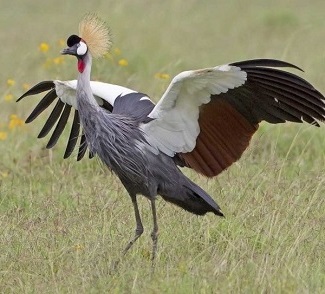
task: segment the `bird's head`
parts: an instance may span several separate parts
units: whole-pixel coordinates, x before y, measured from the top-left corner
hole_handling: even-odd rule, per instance
[[[62,54],[74,55],[75,56],[78,58],[82,58],[88,51],[88,47],[86,43],[83,39],[76,35],[71,35],[67,40],[67,45],[68,47],[62,50],[61,53]]]
[[[80,37],[76,35],[71,35],[67,40],[67,45],[68,47],[62,50],[60,54],[67,55],[72,55],[77,57],[78,61],[78,70],[81,74],[84,70],[85,66],[84,57],[87,53],[88,51],[88,47],[85,41]]]
[[[111,45],[110,31],[106,25],[106,23],[93,14],[87,14],[84,18],[79,25],[79,35],[71,35],[67,40],[67,45],[68,47],[62,50],[60,54],[66,54],[76,56],[78,60],[78,68],[79,72],[83,72],[85,65],[84,57],[89,55],[95,58],[101,57],[106,53],[107,53]]]

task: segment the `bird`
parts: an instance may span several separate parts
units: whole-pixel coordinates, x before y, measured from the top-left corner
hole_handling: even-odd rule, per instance
[[[158,194],[166,201],[176,205],[193,214],[200,215],[212,213],[223,218],[224,215],[216,201],[200,187],[182,173],[181,167],[189,168],[209,178],[214,178],[238,160],[247,148],[260,123],[264,121],[273,124],[289,122],[300,123],[305,122],[318,127],[325,118],[325,98],[313,85],[297,75],[281,69],[285,67],[302,71],[298,66],[277,59],[257,59],[235,62],[203,69],[183,71],[174,77],[156,105],[148,95],[120,86],[91,80],[92,60],[103,56],[111,46],[110,34],[106,23],[95,14],[88,14],[79,22],[79,35],[73,34],[67,40],[67,47],[60,52],[64,55],[71,55],[77,58],[78,79],[69,81],[49,80],[38,83],[18,99],[44,92],[48,92],[35,108],[27,119],[27,123],[32,121],[56,100],[57,102],[39,135],[43,138],[57,124],[46,147],[51,149],[57,142],[67,124],[71,109],[76,109],[64,157],[69,157],[75,148],[80,135],[77,160],[81,160],[88,148],[90,158],[96,155],[118,177],[130,196],[133,207],[136,225],[134,237],[127,244],[123,252],[125,255],[144,231],[136,197],[141,194],[150,201],[153,221],[152,237],[152,261],[156,259],[158,239],[158,222],[155,202]]]

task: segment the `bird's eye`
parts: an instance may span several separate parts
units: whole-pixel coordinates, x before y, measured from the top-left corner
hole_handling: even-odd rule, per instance
[[[77,48],[77,54],[80,56],[82,56],[86,54],[87,50],[87,45],[83,42],[82,41],[78,43]]]

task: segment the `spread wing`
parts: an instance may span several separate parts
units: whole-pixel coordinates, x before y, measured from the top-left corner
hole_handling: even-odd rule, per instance
[[[209,177],[215,176],[239,159],[249,143],[252,136],[258,128],[258,124],[262,121],[266,121],[270,123],[282,123],[286,121],[299,122],[305,121],[319,127],[317,120],[321,121],[325,119],[325,108],[324,96],[305,80],[291,73],[275,68],[279,67],[288,67],[300,69],[294,65],[282,61],[266,59],[256,59],[206,69],[183,72],[175,77],[161,99],[148,116],[148,121],[142,124],[141,127],[149,143],[156,148],[170,156],[177,154],[183,161],[185,165]]]
[[[43,138],[54,128],[46,148],[51,148],[55,146],[62,133],[67,126],[67,123],[73,109],[74,109],[73,120],[71,125],[70,134],[65,151],[64,158],[68,158],[73,152],[79,140],[79,146],[77,160],[79,160],[83,158],[87,150],[87,146],[84,134],[82,132],[76,100],[76,92],[77,82],[76,80],[68,81],[62,81],[57,80],[53,81],[43,81],[34,86],[21,96],[17,101],[17,102],[25,97],[42,93],[47,92],[45,96],[40,101],[26,120],[26,124],[35,120],[42,112],[53,104],[55,104],[50,114],[38,136],[38,138]],[[108,111],[112,113],[116,98],[126,95],[134,93],[135,91],[116,85],[101,82],[91,81],[91,87],[95,98],[99,105]],[[93,157],[93,154],[89,154],[89,158]]]

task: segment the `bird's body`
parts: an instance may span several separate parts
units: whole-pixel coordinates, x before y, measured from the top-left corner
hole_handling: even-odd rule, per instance
[[[198,214],[203,214],[209,211],[222,215],[218,206],[211,197],[184,175],[177,166],[173,158],[154,148],[147,141],[141,127],[154,106],[149,97],[135,93],[125,98],[130,99],[138,105],[141,113],[136,114],[134,107],[128,114],[122,103],[117,103],[112,114],[100,107],[93,96],[90,84],[91,55],[85,56],[85,70],[79,74],[77,93],[77,105],[88,147],[91,153],[97,155],[119,178],[130,195],[134,197],[139,194],[143,195],[154,201],[157,195],[161,195],[165,200],[179,205],[189,211]],[[120,97],[116,99],[125,99]],[[199,201],[201,196],[203,200]]]
[[[82,131],[78,156],[78,160],[82,158],[88,146],[91,157],[97,155],[119,178],[130,195],[134,209],[136,224],[135,236],[126,247],[125,253],[144,231],[137,203],[137,195],[142,194],[150,200],[153,216],[153,259],[156,252],[158,228],[155,203],[156,196],[161,195],[165,200],[175,204],[192,213],[202,215],[208,212],[223,216],[218,205],[206,192],[180,172],[179,166],[188,167],[212,179],[240,158],[247,147],[260,122],[264,121],[274,124],[290,121],[299,123],[304,121],[319,127],[318,121],[325,121],[325,97],[305,80],[291,73],[277,69],[281,67],[300,68],[287,62],[270,59],[258,59],[232,63],[209,68],[182,72],[174,78],[158,103],[154,105],[146,95],[123,87],[90,81],[92,56],[102,56],[109,43],[107,32],[102,23],[92,17],[87,17],[81,26],[81,37],[74,35],[70,36],[67,42],[68,46],[62,53],[76,56],[78,61],[79,81],[55,82],[46,81],[37,85],[24,94],[21,98],[47,90],[51,90],[37,106],[26,121],[31,122],[58,96],[58,101],[42,130],[39,137],[46,135],[58,119],[57,125],[47,146],[49,148],[53,147],[64,129],[72,106],[76,109],[67,148],[64,157],[70,156],[76,145],[81,123]]]

